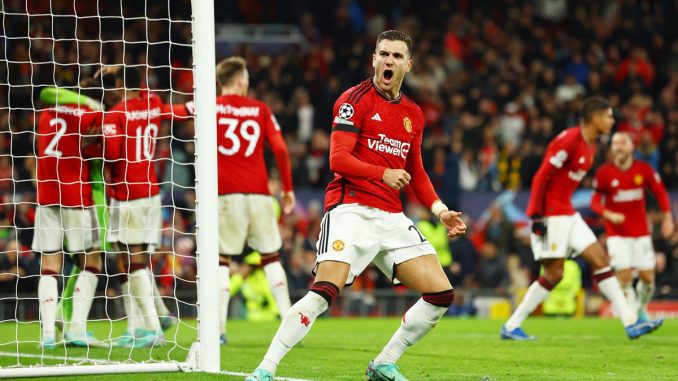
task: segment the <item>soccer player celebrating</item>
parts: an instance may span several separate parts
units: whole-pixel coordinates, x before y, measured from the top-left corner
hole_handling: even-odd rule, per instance
[[[226,324],[230,294],[230,257],[242,254],[246,242],[251,248],[260,253],[262,266],[280,313],[283,317],[291,306],[286,275],[280,262],[279,251],[282,245],[277,223],[275,200],[271,197],[264,153],[264,147],[266,142],[277,162],[282,184],[282,209],[285,214],[291,213],[295,205],[290,162],[286,145],[282,136],[280,127],[267,105],[257,100],[247,97],[249,85],[249,74],[244,60],[240,57],[231,57],[221,61],[216,68],[216,74],[221,93],[217,100],[218,187],[219,201],[219,248],[220,258],[219,275],[221,344],[227,344]],[[194,113],[193,102],[188,102],[185,108],[181,105],[167,105],[166,111],[180,118],[190,116]]]
[[[607,246],[611,259],[610,263],[615,272],[631,308],[638,306],[639,321],[648,321],[647,307],[655,288],[654,281],[655,255],[646,216],[645,189],[649,188],[656,197],[663,214],[661,229],[662,235],[668,238],[674,231],[674,223],[670,208],[670,199],[659,175],[647,163],[633,159],[633,143],[628,133],[618,132],[613,135],[611,143],[612,163],[603,164],[596,173],[595,182],[595,191],[590,207],[605,219],[605,227],[607,235]],[[632,286],[632,268],[637,269],[640,280],[634,292]]]
[[[349,284],[372,262],[388,277],[422,293],[423,297],[405,313],[400,327],[382,351],[367,367],[367,380],[406,380],[395,364],[405,350],[426,335],[437,323],[453,301],[454,291],[440,264],[433,248],[404,214],[400,198],[400,190],[409,185],[421,203],[430,209],[448,229],[448,237],[462,235],[467,230],[458,212],[450,211],[438,198],[422,164],[421,149],[424,120],[421,109],[400,91],[404,76],[412,67],[412,39],[404,33],[392,30],[381,33],[373,57],[374,76],[343,93],[335,103],[331,140],[330,165],[335,177],[326,190],[325,204],[326,212],[321,223],[321,232],[317,247],[316,279],[309,293],[294,305],[285,316],[262,362],[246,380],[251,381],[271,380],[279,363],[286,353],[306,335],[319,315],[328,309],[345,284]]]
[[[645,322],[637,320],[637,314],[628,304],[618,281],[609,265],[609,261],[604,250],[589,227],[573,207],[571,200],[573,193],[592,165],[598,138],[609,133],[614,123],[612,108],[606,100],[594,96],[584,101],[581,112],[581,125],[567,129],[558,135],[548,146],[542,163],[533,179],[527,214],[532,220],[531,246],[535,259],[543,265],[544,273],[529,288],[523,300],[501,330],[501,339],[531,340],[536,337],[527,335],[521,327],[524,320],[546,297],[563,276],[564,262],[572,253],[581,255],[592,267],[600,290],[609,299],[619,315],[629,338],[635,339],[656,329],[663,323],[663,319]]]
[[[111,183],[108,188],[110,200],[110,220],[108,228],[108,241],[116,245],[118,249],[128,254],[123,261],[127,268],[129,282],[121,281],[130,290],[122,289],[123,294],[129,293],[131,300],[136,300],[143,323],[143,327],[134,327],[134,331],[122,337],[117,344],[127,346],[142,347],[160,345],[165,341],[161,328],[157,308],[154,302],[152,276],[148,267],[150,252],[159,243],[161,224],[161,203],[153,159],[155,154],[156,139],[161,121],[162,101],[152,93],[140,90],[141,74],[137,68],[127,66],[117,71],[122,101],[106,113],[102,127],[104,165],[110,171]],[[135,321],[138,314],[134,311],[134,306],[127,306],[128,321]]]
[[[42,112],[38,123],[37,146],[37,204],[34,239],[32,246],[34,251],[41,253],[41,272],[38,288],[38,294],[42,327],[41,345],[46,349],[52,349],[56,346],[55,329],[58,293],[56,276],[62,272],[64,245],[68,253],[77,254],[81,271],[74,286],[72,320],[65,335],[66,344],[78,346],[108,346],[97,340],[87,332],[86,323],[98,281],[97,276],[102,270],[102,257],[100,252],[99,225],[93,203],[89,163],[83,156],[81,137],[100,117],[92,106],[74,104],[54,106]]]

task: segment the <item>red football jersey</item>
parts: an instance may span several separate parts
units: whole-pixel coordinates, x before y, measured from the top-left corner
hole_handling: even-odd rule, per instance
[[[548,146],[542,162],[532,181],[530,198],[526,212],[528,216],[540,215],[544,216],[571,215],[575,213],[571,200],[573,194],[593,163],[595,152],[595,143],[587,144],[583,137],[579,126],[567,129],[559,134]]]
[[[396,99],[390,100],[374,86],[371,78],[343,93],[335,103],[333,112],[334,118],[332,129],[332,145],[330,151],[330,165],[336,176],[326,188],[325,208],[330,209],[341,203],[356,203],[390,212],[402,212],[402,205],[399,191],[391,188],[381,181],[385,169],[404,169],[411,175],[410,186],[419,200],[427,207],[431,206],[437,197],[429,178],[424,170],[421,157],[421,145],[424,126],[423,114],[419,106],[402,94]],[[342,144],[347,150],[338,157]],[[341,165],[341,173],[336,169]]]
[[[280,174],[283,191],[292,191],[292,183],[291,166],[287,149],[280,128],[273,114],[265,103],[251,98],[235,95],[222,95],[217,98],[217,133],[218,167],[218,194],[223,195],[237,193],[270,195],[268,184],[268,176],[264,153],[264,142],[268,144],[275,157]],[[185,105],[189,115],[194,113],[194,104],[190,102]]]
[[[102,130],[104,138],[104,157],[111,174],[111,184],[108,188],[110,197],[119,200],[125,201],[154,196],[159,193],[154,163],[156,140],[161,123],[162,101],[155,95],[143,91],[140,98],[126,100],[121,102],[105,114]]]
[[[659,175],[645,162],[634,160],[630,168],[626,170],[621,169],[612,163],[603,164],[597,171],[595,179],[595,192],[592,201],[592,209],[601,215],[604,209],[623,214],[626,218],[622,224],[613,224],[605,219],[606,235],[611,236],[637,237],[650,235],[646,215],[645,190],[649,188],[657,198],[661,209],[665,212],[670,211],[670,203],[668,194]]]
[[[42,112],[38,123],[37,148],[37,204],[44,206],[59,205],[67,207],[93,206],[89,166],[87,161],[83,159],[80,136],[88,130],[96,121],[100,114],[82,106],[66,105],[48,109]]]

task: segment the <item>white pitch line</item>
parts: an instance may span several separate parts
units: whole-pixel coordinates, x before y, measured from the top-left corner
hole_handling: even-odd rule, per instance
[[[284,377],[275,377],[272,379],[276,380],[285,381],[313,381],[311,380],[294,378]],[[220,374],[223,374],[233,376],[247,376],[250,374],[248,373],[239,372],[221,371]]]
[[[61,356],[35,354],[10,352],[0,352],[0,357],[12,357],[35,358],[65,361],[67,360],[81,362],[86,361],[95,364],[102,364],[107,365],[117,364],[121,363],[103,359],[82,358]],[[235,376],[248,376],[249,373],[225,371],[221,371],[220,374]],[[312,380],[284,377],[274,377],[275,380],[286,381],[314,381]]]
[[[103,359],[85,358],[72,357],[60,356],[37,354],[24,353],[8,352],[0,352],[0,356],[5,357],[13,357],[36,358],[54,360],[66,361],[67,360],[81,362],[85,361],[90,362],[96,364],[105,364],[109,365],[114,364],[118,364],[121,362],[115,362],[108,360]]]

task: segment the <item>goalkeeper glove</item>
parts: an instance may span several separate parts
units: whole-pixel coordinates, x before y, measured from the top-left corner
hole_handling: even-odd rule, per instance
[[[543,216],[539,215],[534,215],[530,218],[532,218],[532,231],[535,235],[539,236],[543,236],[547,233],[547,228],[545,224]]]

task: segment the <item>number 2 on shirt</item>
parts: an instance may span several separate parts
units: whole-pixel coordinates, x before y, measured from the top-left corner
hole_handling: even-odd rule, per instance
[[[261,134],[261,128],[258,122],[254,120],[246,120],[241,123],[238,119],[228,118],[219,118],[218,123],[220,125],[226,125],[227,127],[224,137],[232,142],[232,145],[229,149],[222,145],[218,145],[218,150],[222,155],[231,156],[239,152],[241,145],[240,137],[248,142],[248,145],[245,152],[245,157],[249,157],[254,152],[258,140]],[[239,134],[236,134],[236,129],[238,129],[238,125],[240,125]]]

